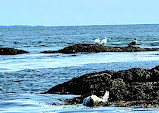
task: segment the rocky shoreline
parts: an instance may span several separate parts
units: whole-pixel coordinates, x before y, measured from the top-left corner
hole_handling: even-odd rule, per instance
[[[149,51],[158,51],[159,49],[159,48],[142,48],[135,46],[119,47],[104,46],[95,44],[74,44],[76,45],[69,46],[64,48],[57,51],[47,50],[49,51],[43,51],[39,53],[61,53],[68,54],[83,53],[91,53],[106,52],[134,52]],[[0,55],[15,55],[20,54],[29,53],[28,51],[20,50],[19,49],[4,47],[6,48],[0,48]]]
[[[142,48],[135,46],[119,47],[104,46],[95,44],[74,44],[76,45],[69,46],[64,48],[57,51],[50,51],[52,50],[44,51],[40,52],[43,53],[63,53],[67,54],[82,53],[91,53],[106,52],[134,52],[149,51],[158,51],[158,48]]]
[[[110,94],[108,102],[103,104],[103,103],[99,104],[99,106],[120,106],[125,107],[132,106],[153,107],[159,106],[159,66],[155,66],[157,67],[150,69],[134,68],[127,70],[117,71],[111,71],[107,70],[105,71],[87,74],[81,76],[73,79],[69,81],[57,85],[48,90],[48,91],[44,92],[44,94],[70,94],[81,95],[80,97],[76,97],[72,99],[69,99],[65,100],[66,105],[67,104],[78,104],[82,103],[84,98],[93,94],[99,96],[99,97],[103,95],[104,95],[105,91],[109,91]]]
[[[20,54],[29,53],[29,52],[22,50],[11,48],[0,48],[0,55],[15,55]]]

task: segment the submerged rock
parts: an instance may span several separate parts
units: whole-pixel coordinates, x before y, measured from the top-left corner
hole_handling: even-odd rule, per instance
[[[146,51],[156,51],[159,49],[157,48],[142,48],[134,46],[120,47],[115,47],[105,46],[94,44],[74,44],[76,45],[69,46],[57,51],[53,51],[49,50],[50,51],[44,51],[40,53],[63,53],[68,54],[79,53],[83,52],[82,53],[84,52],[85,53],[90,53],[105,52],[131,52]]]
[[[12,48],[0,48],[0,55],[14,55],[18,54],[29,53],[29,52],[22,50],[20,50]]]
[[[116,71],[105,71],[87,74],[84,75],[77,78],[73,78],[72,80],[57,85],[53,87],[44,93],[50,93],[55,94],[53,93],[64,94],[72,94],[81,95],[81,97],[77,97],[72,99],[64,100],[68,104],[77,104],[82,103],[82,102],[84,98],[93,94],[99,96],[105,95],[104,94],[106,90],[108,90],[110,94],[108,103],[102,104],[104,106],[110,105],[121,106],[135,106],[133,105],[140,106],[149,107],[153,106],[158,106],[159,104],[159,66],[156,67],[151,69],[133,68],[132,69],[115,72]]]

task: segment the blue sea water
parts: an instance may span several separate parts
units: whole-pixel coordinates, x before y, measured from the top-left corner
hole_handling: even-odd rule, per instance
[[[94,39],[99,38],[103,39],[106,35],[108,37],[108,41],[107,45],[112,46],[125,46],[135,38],[139,39],[138,40],[138,46],[142,47],[155,48],[159,48],[159,25],[107,25],[105,26],[56,26],[52,27],[38,26],[33,27],[29,26],[4,26],[0,27],[0,47],[9,47],[26,50],[30,52],[29,54],[11,55],[0,55],[0,112],[3,113],[29,113],[40,113],[38,112],[47,113],[64,113],[71,112],[82,113],[80,112],[87,113],[89,112],[94,113],[116,113],[120,112],[129,113],[155,113],[159,112],[159,108],[142,108],[138,106],[132,107],[116,107],[112,106],[106,107],[97,107],[91,108],[85,107],[81,104],[77,105],[64,105],[62,100],[66,98],[71,98],[77,95],[38,94],[41,92],[47,91],[47,90],[56,85],[64,82],[87,73],[97,72],[105,70],[112,70],[116,71],[139,67],[140,68],[145,68],[149,69],[159,65],[159,51],[147,52],[121,52],[117,53],[113,52],[98,53],[82,54],[78,54],[74,55],[70,54],[43,54],[39,52],[46,50],[57,50],[65,47],[71,45],[81,43],[94,43]]]

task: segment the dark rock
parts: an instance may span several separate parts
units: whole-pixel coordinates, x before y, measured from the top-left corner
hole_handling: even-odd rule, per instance
[[[83,102],[83,97],[76,97],[72,99],[68,99],[64,100],[65,103],[71,105],[78,104]]]
[[[58,53],[58,51],[53,51],[50,50],[41,52],[42,53]]]
[[[57,51],[53,51],[49,50],[50,51],[44,51],[40,53],[63,53],[67,54],[82,53],[90,53],[105,52],[130,52],[145,51],[158,51],[158,48],[142,48],[133,46],[121,47],[115,47],[105,46],[93,44],[74,44],[76,45],[69,46]]]
[[[94,94],[98,96],[103,96],[107,89],[110,93],[109,101],[108,102],[103,104],[98,104],[104,106],[110,105],[123,106],[142,106],[147,107],[158,106],[159,104],[159,66],[155,66],[157,67],[150,69],[134,68],[127,70],[120,71],[116,72],[112,71],[105,71],[87,74],[71,80],[55,86],[53,87],[49,90],[43,93],[49,93],[68,94],[72,94],[81,95],[81,97],[76,97],[72,99],[69,99],[65,100],[66,104],[77,104],[82,103],[83,99],[88,96]]]
[[[20,50],[12,48],[0,48],[0,55],[14,55],[18,54],[29,53],[29,52],[22,50]]]
[[[151,79],[151,75],[152,73],[145,69],[137,68],[133,68],[133,69],[121,71],[117,71],[119,72],[115,73],[114,78],[121,78],[126,82],[145,82],[150,80]]]
[[[120,100],[124,100],[128,98],[129,93],[128,89],[128,85],[122,80],[124,79],[119,78],[118,79],[114,79],[111,83],[111,85],[109,89],[111,92],[110,91],[110,96],[109,100],[115,101]]]
[[[77,78],[73,78],[73,79],[67,82],[62,83],[64,84],[60,84],[56,86],[55,86],[46,92],[44,93],[51,93],[66,94],[66,93],[73,94],[81,95],[82,94],[84,96],[89,96],[91,94],[101,95],[100,94],[104,95],[105,91],[106,88],[107,90],[107,87],[111,85],[111,75],[108,73],[112,73],[109,71],[104,71],[104,72],[88,74],[82,76]]]

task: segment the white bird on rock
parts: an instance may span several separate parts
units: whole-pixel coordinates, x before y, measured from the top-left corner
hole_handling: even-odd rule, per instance
[[[109,95],[109,91],[108,92],[107,90],[102,98],[95,96],[97,95],[93,95],[86,97],[83,101],[83,105],[85,106],[92,107],[96,105],[100,102],[106,103],[108,101]]]
[[[98,38],[94,40],[95,44],[101,45],[100,44],[100,38]]]
[[[101,41],[101,45],[105,45],[107,42],[107,37],[106,37]]]

